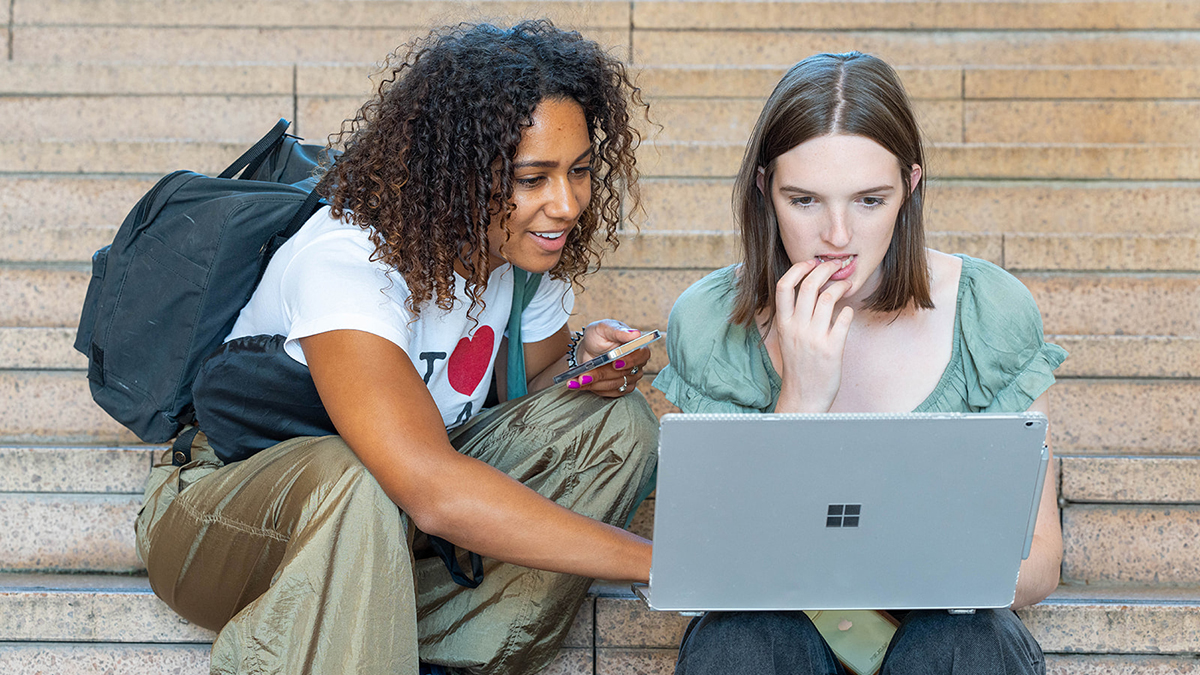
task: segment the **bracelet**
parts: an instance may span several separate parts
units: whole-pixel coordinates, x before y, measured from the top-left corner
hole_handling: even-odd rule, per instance
[[[584,333],[583,331],[573,331],[571,335],[569,347],[567,352],[568,366],[573,368],[578,366],[576,353],[579,345],[583,337]]]

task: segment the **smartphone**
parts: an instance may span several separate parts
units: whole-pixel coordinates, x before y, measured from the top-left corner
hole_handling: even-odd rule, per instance
[[[554,377],[554,382],[557,384],[570,379],[618,359],[632,352],[642,348],[662,338],[662,334],[658,329],[643,333],[638,337],[586,362],[580,364]]]

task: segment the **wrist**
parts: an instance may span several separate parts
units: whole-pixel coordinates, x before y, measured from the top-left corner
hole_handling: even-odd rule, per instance
[[[591,351],[588,347],[589,337],[589,331],[595,332],[594,326],[600,322],[595,322],[576,332],[581,336],[576,345],[574,355],[576,359],[576,365],[590,361],[604,351],[595,352]],[[595,336],[591,336],[592,341],[596,340]]]
[[[782,413],[817,414],[828,412],[833,401],[806,401],[801,393],[788,387],[785,379],[785,383],[781,390],[776,405],[775,412]]]
[[[573,331],[570,336],[569,346],[566,354],[568,367],[573,368],[579,365],[580,362],[586,362],[588,358],[581,358],[580,356],[583,351],[581,344],[584,335],[584,331]]]

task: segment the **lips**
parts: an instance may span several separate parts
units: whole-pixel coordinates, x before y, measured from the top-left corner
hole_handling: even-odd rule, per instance
[[[561,250],[565,246],[567,230],[541,232],[528,232],[539,247],[548,252],[556,252]]]
[[[843,256],[815,256],[816,260],[821,263],[828,262],[840,262],[840,267],[830,278],[831,281],[837,281],[844,280],[852,276],[855,270],[856,266],[857,255],[851,254]]]

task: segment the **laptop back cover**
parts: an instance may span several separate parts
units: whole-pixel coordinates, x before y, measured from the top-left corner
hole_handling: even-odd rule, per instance
[[[649,605],[654,609],[687,610],[990,608],[1011,605],[1020,563],[1027,551],[1046,464],[1046,417],[1036,413],[1004,414],[666,415],[662,422]]]

